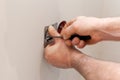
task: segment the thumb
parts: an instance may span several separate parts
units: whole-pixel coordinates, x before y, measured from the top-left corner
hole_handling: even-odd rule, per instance
[[[53,37],[55,41],[55,42],[61,40],[61,38],[54,38],[54,36],[61,36],[53,26],[49,26],[48,31],[51,36],[53,36]]]
[[[64,27],[61,33],[61,34],[65,40],[66,39],[67,39],[71,37],[71,35],[75,34],[76,32],[75,27],[71,25],[69,26],[65,28]]]

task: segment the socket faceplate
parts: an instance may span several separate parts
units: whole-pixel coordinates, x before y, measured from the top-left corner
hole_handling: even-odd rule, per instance
[[[53,41],[53,38],[49,35],[48,30],[49,26],[45,26],[44,31],[44,48],[50,43]],[[54,27],[57,31],[58,25],[58,23],[55,23],[51,25]]]

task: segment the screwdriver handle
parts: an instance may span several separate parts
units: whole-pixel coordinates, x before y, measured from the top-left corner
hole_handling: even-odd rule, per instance
[[[89,40],[91,39],[91,36],[87,35],[88,36],[81,36],[77,34],[72,35],[69,39],[69,40],[73,40],[73,38],[77,37],[81,40],[86,40],[84,41]]]

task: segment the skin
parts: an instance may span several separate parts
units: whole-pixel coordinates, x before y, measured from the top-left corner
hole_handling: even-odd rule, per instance
[[[71,45],[71,43],[74,45],[78,46],[78,48],[82,48],[86,46],[87,45],[93,44],[103,41],[110,40],[119,41],[120,39],[120,18],[101,18],[89,17],[81,16],[79,17],[78,17],[72,20],[67,23],[62,31],[61,35],[65,38],[63,39],[68,39],[71,35],[77,33],[75,34],[84,35],[82,36],[86,35],[90,35],[92,38],[91,40],[87,41],[79,40],[78,38],[74,38],[72,41],[72,42],[68,40],[67,42],[66,40],[66,44],[69,45]]]
[[[87,17],[83,17],[83,16],[72,20],[66,24],[66,25],[61,34],[59,34],[51,25],[49,28],[49,32],[51,36],[58,36],[62,35],[64,38],[65,39],[58,38],[54,38],[54,42],[48,45],[45,49],[45,59],[52,65],[59,68],[65,68],[63,69],[69,68],[73,68],[79,72],[86,80],[120,80],[120,63],[118,63],[106,61],[99,60],[94,58],[87,55],[82,52],[78,51],[74,46],[75,45],[81,48],[85,47],[85,45],[94,44],[104,40],[105,41],[110,40],[119,41],[120,39],[120,19],[118,18],[101,18]],[[89,35],[93,38],[91,40],[87,41],[82,41],[77,38],[75,38],[71,41],[66,39],[68,39],[73,33],[76,33],[80,35]]]

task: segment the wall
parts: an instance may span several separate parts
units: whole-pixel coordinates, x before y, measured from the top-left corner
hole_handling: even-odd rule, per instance
[[[101,17],[102,16],[101,12],[103,8],[103,0],[90,0],[92,1],[86,0],[73,0],[75,1],[71,0],[72,1],[68,0],[58,0],[58,3],[60,11],[60,18],[63,19],[67,20],[65,19],[69,20],[78,16],[92,16]]]
[[[59,20],[59,14],[56,3],[56,0],[12,0],[0,0],[0,80],[58,80],[59,72],[59,70],[47,64],[46,63],[43,58],[43,44],[44,38],[43,40],[44,34],[43,29],[44,31],[44,26],[48,25],[55,22]]]
[[[106,17],[119,17],[120,15],[120,9],[119,11],[120,7],[119,3],[120,5],[120,0],[104,0],[104,1],[103,5],[104,3],[103,8],[103,15],[101,16]]]
[[[1,0],[0,3],[0,23],[1,21],[0,28],[0,38],[1,36],[0,43],[0,66],[0,80],[64,80],[68,79],[69,80],[78,80],[83,79],[78,72],[72,69],[62,70],[57,69],[46,63],[44,59],[43,58],[43,37],[44,33],[43,31],[45,26],[55,22],[63,19],[68,20],[72,18],[80,15],[89,16],[101,16],[99,12],[100,12],[101,8],[101,1],[97,0],[90,1],[84,0],[69,1],[67,0],[66,1],[62,0],[58,0],[58,2],[55,1],[57,0],[50,1],[52,0],[5,0]],[[83,51],[94,53],[97,51],[94,47],[88,47]],[[97,57],[97,54],[93,56]],[[98,47],[100,46],[95,46]]]
[[[119,5],[120,1],[118,0],[88,0],[74,0],[76,1],[70,0],[51,0],[0,0],[0,80],[84,80],[80,74],[76,71],[72,69],[68,69],[64,70],[60,69],[60,70],[55,68],[48,64],[46,62],[43,58],[43,43],[44,37],[43,39],[44,33],[44,26],[45,26],[60,20],[69,20],[75,17],[83,15],[86,16],[106,17],[109,16],[119,16],[120,10],[119,12],[120,7]],[[120,62],[119,55],[119,43],[111,42],[104,42],[93,46],[89,46],[83,49],[82,51],[94,57],[96,57],[102,59],[116,61]]]

